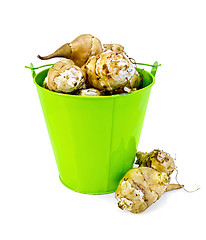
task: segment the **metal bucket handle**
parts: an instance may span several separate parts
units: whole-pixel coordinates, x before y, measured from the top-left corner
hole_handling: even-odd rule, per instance
[[[157,63],[159,62],[155,61],[153,65],[141,63],[137,63],[135,64],[142,65],[151,66],[152,68],[151,72],[150,73],[155,77],[157,70],[158,67],[162,65]],[[30,69],[31,69],[33,79],[35,78],[36,74],[35,69],[38,69],[38,68],[35,68],[33,64],[31,62],[30,67],[26,67]],[[40,67],[39,68],[44,67],[51,66],[54,64],[46,64],[48,65],[44,65]]]

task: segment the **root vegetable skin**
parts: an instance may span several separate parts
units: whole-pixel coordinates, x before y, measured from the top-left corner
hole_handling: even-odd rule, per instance
[[[53,53],[47,56],[42,56],[38,55],[38,57],[42,60],[46,60],[57,57],[61,57],[69,59],[71,59],[77,66],[82,67],[90,57],[98,54],[102,52],[102,45],[99,39],[89,34],[84,34],[79,36],[71,42],[63,45],[59,48]]]

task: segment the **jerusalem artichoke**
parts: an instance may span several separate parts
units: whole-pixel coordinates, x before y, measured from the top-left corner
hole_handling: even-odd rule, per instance
[[[170,176],[174,170],[175,166],[174,159],[167,153],[158,149],[156,149],[149,153],[139,152],[136,154],[137,158],[134,165],[134,168],[128,171],[120,182],[118,187],[115,193],[115,196],[118,201],[118,206],[122,209],[126,209],[134,213],[139,213],[145,210],[155,202],[159,199],[164,192],[169,191],[176,189],[183,188],[185,185],[175,184],[170,184]]]
[[[117,198],[118,202],[118,206],[122,209],[126,209],[134,213],[139,213],[145,210],[151,205],[158,200],[165,191],[169,184],[169,176],[165,173],[161,173],[151,168],[147,167],[142,167],[138,168],[135,168],[128,171],[120,182],[118,187],[115,193],[115,197]]]
[[[116,191],[115,196],[118,201],[118,206],[122,209],[128,210],[133,213],[140,213],[144,211],[161,197],[164,192],[184,187],[183,185],[175,184],[169,184],[170,180],[170,176],[164,172],[159,172],[152,168],[146,167],[141,167],[137,168],[134,168],[128,171],[125,175],[120,182]]]
[[[121,88],[127,85],[129,83],[130,88],[138,88],[141,83],[142,79],[141,80],[139,73],[135,69],[133,65],[128,58],[123,52],[118,52],[107,50],[107,51],[95,56],[91,57],[87,62],[82,68],[86,71],[87,80],[91,85],[100,90],[108,91],[112,91],[116,89]]]
[[[84,34],[79,36],[70,43],[65,44],[59,48],[53,53],[47,56],[41,57],[43,56],[38,55],[39,58],[43,60],[47,60],[56,57],[61,57],[65,58],[70,59],[78,66],[80,67],[84,65],[85,63],[91,56],[96,55],[102,52],[102,45],[99,39],[89,34]]]
[[[175,166],[174,159],[167,153],[161,150],[157,149],[156,149],[149,153],[137,152],[136,156],[137,158],[135,162],[135,164],[139,166],[140,167],[149,167],[154,169],[160,172],[164,172],[168,174],[170,176],[175,169]]]
[[[85,82],[85,78],[84,73],[81,68],[80,68],[73,63],[74,62],[68,59],[63,59],[65,60],[61,60],[56,63],[49,69],[47,77],[48,77],[47,84],[45,83],[46,86],[51,90],[58,92],[71,93],[81,88]]]

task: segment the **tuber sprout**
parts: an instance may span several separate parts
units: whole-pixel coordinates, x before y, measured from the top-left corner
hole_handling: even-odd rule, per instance
[[[173,158],[167,153],[161,150],[157,149],[156,149],[149,153],[137,152],[136,156],[137,158],[135,162],[138,166],[142,167],[142,166],[146,167],[150,167],[160,172],[164,172],[168,174],[170,176],[175,169],[175,163]]]

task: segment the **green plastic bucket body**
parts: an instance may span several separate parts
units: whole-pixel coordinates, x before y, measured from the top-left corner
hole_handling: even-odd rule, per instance
[[[143,71],[143,88],[130,94],[124,94],[108,96],[79,96],[53,92],[41,86],[47,74],[48,68],[37,74],[34,80],[36,85],[48,131],[58,168],[60,179],[64,185],[73,190],[84,193],[93,194],[100,194],[114,192],[116,189],[120,180],[128,170],[132,168],[142,128],[151,88],[155,81],[153,76],[146,71]]]

